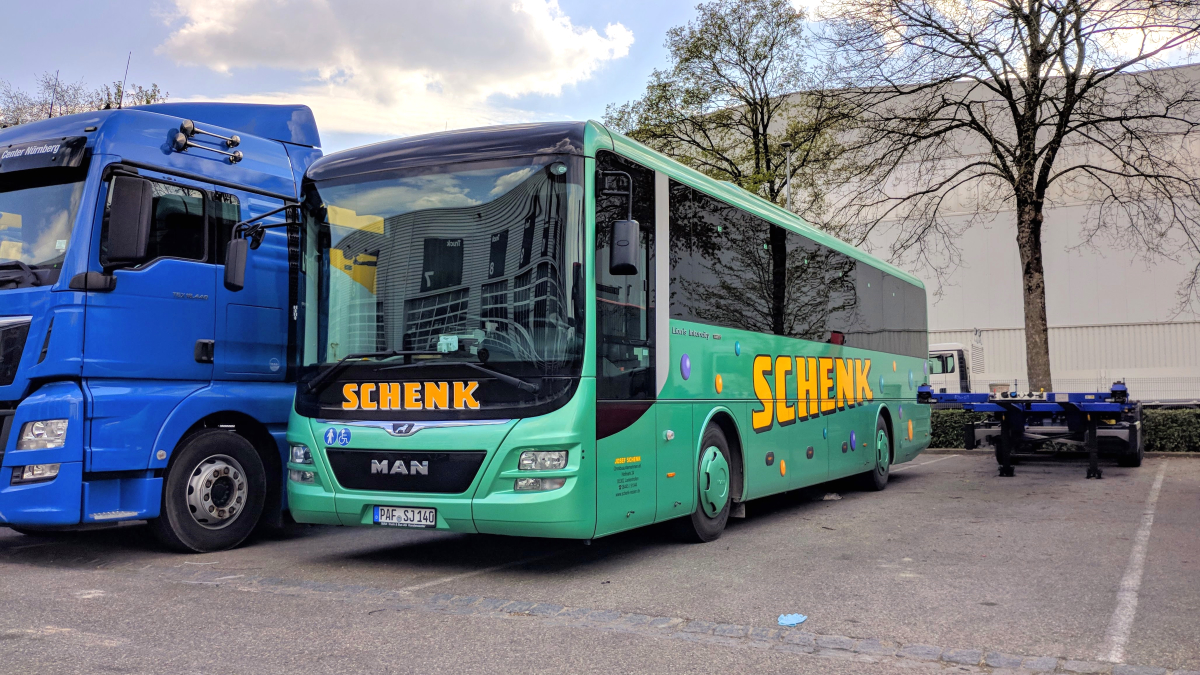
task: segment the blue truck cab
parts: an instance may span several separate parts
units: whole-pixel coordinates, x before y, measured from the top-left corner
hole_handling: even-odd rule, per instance
[[[246,289],[234,293],[222,283],[227,246],[236,224],[297,202],[303,172],[321,153],[316,123],[308,107],[204,103],[170,103],[60,117],[0,130],[0,523],[24,532],[146,519],[162,542],[184,551],[214,551],[237,545],[263,520],[278,522],[285,508],[286,424],[293,400],[297,345],[299,234],[286,228],[263,229],[255,253],[245,262]],[[281,214],[258,221],[266,224],[282,222]]]

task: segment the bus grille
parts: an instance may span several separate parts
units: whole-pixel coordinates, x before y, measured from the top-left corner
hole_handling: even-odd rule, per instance
[[[411,492],[457,494],[464,492],[469,488],[486,455],[484,451],[431,452],[412,451],[398,452],[367,450],[327,449],[326,453],[335,477],[340,485],[349,489],[396,492]]]
[[[24,320],[0,319],[0,386],[6,386],[12,384],[16,376],[29,328],[29,320],[26,316]]]

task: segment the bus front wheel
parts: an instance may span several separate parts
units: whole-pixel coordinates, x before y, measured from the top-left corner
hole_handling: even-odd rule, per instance
[[[150,521],[151,530],[160,541],[171,548],[186,552],[209,552],[229,549],[241,543],[253,530],[263,510],[266,491],[266,476],[262,461],[253,445],[245,438],[231,431],[206,428],[193,434],[180,443],[171,461],[163,487],[160,516]]]
[[[724,434],[717,425],[709,425],[703,433],[697,475],[697,505],[690,517],[676,520],[684,540],[701,543],[712,541],[720,537],[728,520],[732,500],[731,493],[733,475],[729,445]]]
[[[873,451],[876,458],[872,470],[862,475],[862,484],[865,489],[873,491],[879,491],[886,488],[890,473],[891,457],[892,459],[890,436],[885,422],[881,416],[877,421]]]

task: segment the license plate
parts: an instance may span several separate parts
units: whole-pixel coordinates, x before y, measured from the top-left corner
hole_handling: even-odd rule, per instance
[[[422,528],[436,528],[436,509],[432,508],[402,507],[374,506],[374,524],[397,527]]]

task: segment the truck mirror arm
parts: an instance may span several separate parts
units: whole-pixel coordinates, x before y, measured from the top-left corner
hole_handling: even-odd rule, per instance
[[[263,236],[268,229],[300,225],[298,218],[293,217],[291,209],[295,209],[297,205],[286,205],[238,223],[233,228],[232,236],[227,246],[224,275],[224,284],[227,289],[234,292],[242,290],[245,284],[246,261],[249,249],[257,249],[261,243]],[[261,220],[287,210],[286,222],[273,224],[263,224]]]

